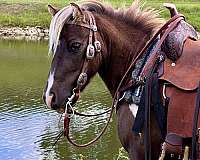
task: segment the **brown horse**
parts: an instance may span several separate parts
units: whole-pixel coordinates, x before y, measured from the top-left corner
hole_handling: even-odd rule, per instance
[[[44,92],[44,100],[48,107],[56,110],[59,112],[63,112],[68,99],[73,93],[73,88],[76,87],[79,76],[83,70],[86,75],[85,81],[80,89],[83,90],[93,76],[97,73],[100,75],[113,97],[121,79],[132,61],[163,22],[157,11],[150,9],[144,9],[142,10],[138,1],[135,1],[130,8],[126,9],[115,10],[111,7],[106,6],[96,2],[85,2],[78,6],[74,4],[63,9],[59,10],[49,5],[49,10],[53,16],[53,17],[50,27],[50,36],[49,49],[53,54],[53,58],[45,91]],[[140,134],[133,133],[132,128],[138,108],[138,106],[134,104],[130,105],[125,101],[118,104],[117,118],[118,120],[118,134],[122,145],[128,153],[131,160],[140,160],[144,159],[144,134],[143,130]],[[162,138],[157,124],[154,117],[151,120],[151,157],[153,160],[158,159],[160,152]],[[131,74],[128,74],[127,80],[131,78]],[[91,26],[95,26],[95,23],[97,28],[90,28]],[[96,42],[100,42],[101,46],[99,46],[99,43],[93,44]]]

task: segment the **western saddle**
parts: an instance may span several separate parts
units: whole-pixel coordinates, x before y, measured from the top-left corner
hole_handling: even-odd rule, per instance
[[[165,59],[159,66],[159,80],[161,84],[163,97],[162,95],[163,102],[168,98],[167,113],[167,131],[165,141],[163,145],[163,150],[162,154],[170,154],[171,157],[184,158],[184,154],[188,154],[188,157],[192,157],[192,160],[200,159],[200,151],[197,146],[195,146],[197,154],[192,156],[193,153],[191,153],[193,134],[195,135],[198,142],[194,142],[196,143],[200,142],[200,138],[198,132],[194,133],[193,126],[194,126],[195,105],[200,105],[197,102],[198,97],[197,90],[199,88],[200,74],[200,42],[198,39],[197,33],[193,27],[182,19],[183,20],[178,21],[176,25],[166,36],[163,40],[161,48],[162,55],[164,55]],[[170,10],[171,16],[172,18],[178,15],[178,12],[174,4],[165,4],[164,6]],[[145,69],[152,65],[147,62],[143,69],[145,74],[147,73]],[[197,128],[200,128],[200,120],[198,120],[198,114],[197,119],[198,123]],[[169,24],[168,28],[172,27],[173,24]],[[167,29],[162,33],[164,35]],[[162,155],[160,159],[164,159]],[[190,149],[188,152],[188,147]]]
[[[197,34],[193,27],[187,23],[182,19],[175,28],[168,35],[162,45],[162,51],[165,53],[166,57],[165,61],[162,64],[162,71],[160,79],[164,83],[163,91],[164,97],[169,99],[167,118],[167,129],[166,138],[164,143],[166,152],[167,153],[171,154],[171,156],[179,155],[179,159],[184,154],[185,148],[192,148],[192,144],[191,142],[193,130],[194,115],[195,111],[195,105],[197,97],[197,89],[199,85],[200,77],[200,41],[197,40],[198,38]],[[164,5],[169,9],[172,17],[176,16],[178,13],[175,6],[171,4]],[[198,121],[198,128],[200,128],[200,121]],[[200,158],[196,156],[196,160]],[[198,133],[195,134],[198,135]]]

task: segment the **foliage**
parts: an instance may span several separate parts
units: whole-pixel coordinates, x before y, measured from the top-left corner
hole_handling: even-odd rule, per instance
[[[119,147],[119,152],[116,159],[113,160],[128,160],[129,159],[126,152],[122,146],[120,149]]]
[[[60,8],[61,7],[66,6],[64,5],[69,4],[70,0],[66,1],[60,0],[1,0],[0,3],[0,25],[3,26],[19,26],[23,27],[28,26],[35,26],[48,27],[50,22],[51,18],[47,10],[47,4],[52,4]],[[200,19],[199,21],[200,13],[200,1],[198,0],[168,0],[168,2],[171,2],[175,3],[180,13],[184,14],[189,22],[198,30],[200,30]],[[168,19],[169,17],[169,12],[165,9],[162,7],[162,3],[167,1],[165,0],[143,0],[146,4],[146,6],[150,7],[154,7],[157,9],[161,10],[161,14],[164,18]],[[131,6],[132,0],[119,1],[117,0],[103,0],[106,2],[111,4],[115,7],[127,6]]]

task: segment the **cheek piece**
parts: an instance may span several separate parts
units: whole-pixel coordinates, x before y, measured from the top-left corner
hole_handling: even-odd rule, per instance
[[[88,69],[88,65],[89,61],[93,60],[95,56],[95,52],[97,54],[101,52],[101,44],[97,39],[97,33],[98,31],[95,19],[92,13],[88,11],[83,12],[89,17],[89,24],[69,23],[67,24],[74,24],[89,29],[89,33],[88,44],[86,52],[86,57],[84,61],[82,69],[77,81],[77,86],[73,89],[73,93],[72,96],[67,99],[67,102],[65,107],[64,120],[64,135],[69,138],[67,139],[70,141],[71,141],[69,137],[68,137],[69,131],[69,127],[70,119],[74,116],[75,110],[74,112],[73,106],[78,100],[80,96],[80,92],[81,88],[85,86],[88,80],[88,76],[87,73]],[[72,141],[71,143],[73,143]],[[76,145],[75,143],[74,145]]]

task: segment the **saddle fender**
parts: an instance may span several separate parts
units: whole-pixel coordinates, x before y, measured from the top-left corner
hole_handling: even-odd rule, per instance
[[[167,123],[167,130],[166,141],[168,145],[172,147],[176,146],[180,146],[179,151],[175,150],[178,148],[172,150],[175,152],[181,154],[180,151],[182,152],[183,138],[192,138],[193,121],[195,109],[195,105],[197,97],[197,88],[199,87],[200,75],[200,41],[196,41],[190,38],[187,38],[184,44],[182,55],[178,58],[179,59],[175,62],[167,58],[163,63],[163,75],[159,79],[163,82],[169,82],[170,85],[166,87],[166,96],[170,98],[168,106]],[[200,117],[198,123],[198,128],[200,128]],[[172,153],[172,151],[169,152]],[[171,147],[166,147],[169,148]]]

